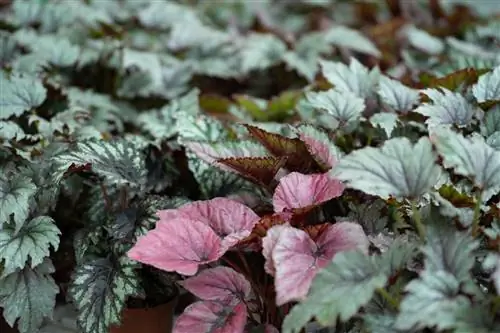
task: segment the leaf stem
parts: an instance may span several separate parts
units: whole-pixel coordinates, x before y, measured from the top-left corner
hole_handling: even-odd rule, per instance
[[[472,225],[472,236],[476,238],[479,232],[480,216],[481,210],[480,212],[482,196],[482,191],[478,191],[476,195],[476,202],[474,207],[474,211]]]
[[[377,288],[376,290],[381,297],[392,307],[396,310],[400,309],[399,308],[399,301],[393,297],[383,288]]]
[[[426,240],[425,239],[425,228],[421,220],[421,216],[416,202],[412,200],[411,203],[412,217],[418,234],[422,241]]]

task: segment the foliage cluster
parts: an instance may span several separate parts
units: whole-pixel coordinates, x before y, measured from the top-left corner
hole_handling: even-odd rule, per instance
[[[22,333],[34,333],[52,313],[57,297],[75,304],[82,333],[107,333],[110,326],[119,324],[124,307],[153,306],[174,297],[177,283],[201,299],[186,309],[176,324],[175,332],[296,332],[317,325],[336,333],[493,332],[500,331],[500,21],[496,1],[423,0],[349,1],[269,1],[65,0],[43,1],[16,0],[0,7],[0,300],[5,320]]]

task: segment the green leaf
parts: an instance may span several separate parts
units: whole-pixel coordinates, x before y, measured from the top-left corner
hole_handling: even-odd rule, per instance
[[[368,314],[363,317],[364,324],[370,333],[409,333],[414,331],[398,330],[394,326],[396,319],[395,315],[391,314]]]
[[[17,269],[21,269],[26,266],[34,268],[43,262],[45,257],[50,256],[50,245],[55,252],[59,245],[59,236],[61,233],[55,224],[54,220],[47,216],[39,216],[25,223],[17,233],[13,227],[5,226],[0,231],[0,258],[4,261],[3,265],[4,269],[0,277],[13,273]]]
[[[407,264],[413,259],[415,258],[418,253],[418,248],[415,243],[413,243],[406,237],[402,237],[400,236],[394,240],[387,251],[382,254],[381,261],[381,265],[388,275],[391,276],[406,268]]]
[[[370,55],[378,58],[381,57],[381,53],[373,42],[363,35],[357,30],[352,29],[344,26],[335,26],[326,31],[325,36],[325,41],[334,45]]]
[[[380,75],[380,70],[376,67],[370,71],[354,58],[351,58],[349,66],[339,62],[324,61],[320,61],[320,64],[323,75],[330,83],[334,85],[334,89],[340,92],[349,92],[363,99],[372,95]]]
[[[442,125],[455,125],[458,127],[465,127],[471,124],[474,117],[477,117],[481,115],[480,110],[468,102],[466,98],[459,93],[455,93],[444,88],[438,89],[426,89],[422,91],[425,94],[432,100],[432,103],[424,103],[414,110],[414,112],[419,113],[427,117],[429,117],[426,122],[430,128]]]
[[[234,196],[242,198],[260,198],[262,194],[260,187],[242,178],[242,177],[235,173],[222,170],[202,160],[191,153],[188,153],[188,166],[198,184],[202,199],[211,199],[215,197]]]
[[[108,333],[110,325],[121,323],[121,314],[126,305],[127,298],[133,296],[138,296],[141,294],[139,278],[136,273],[137,265],[127,258],[123,257],[114,262],[109,258],[100,258],[84,263],[78,267],[74,273],[72,283],[69,289],[69,293],[78,311],[77,323],[83,333]]]
[[[461,283],[469,282],[471,278],[470,271],[475,262],[473,252],[479,244],[469,235],[458,231],[450,224],[446,224],[446,220],[430,216],[434,220],[427,226],[427,242],[422,250],[425,255],[425,268],[418,279],[412,280],[405,288],[408,294],[401,303],[401,310],[397,318],[396,327],[402,329],[422,329],[426,327],[436,327],[441,330],[456,327],[457,316],[464,311],[468,311],[471,307],[470,300],[465,296],[460,294],[461,288]]]
[[[47,92],[41,81],[33,77],[14,74],[7,78],[7,76],[4,72],[0,72],[0,87],[2,87],[0,95],[0,119],[6,119],[12,116],[18,117],[25,112],[41,105],[46,98]]]
[[[152,195],[141,201],[138,205],[130,207],[117,213],[108,229],[111,236],[116,240],[130,240],[134,241],[138,238],[146,234],[149,230],[153,229],[158,220],[157,211],[164,209],[173,209],[177,208],[183,204],[189,202],[189,199],[182,197],[164,197]]]
[[[441,271],[445,271],[449,273],[459,282],[464,282],[470,279],[470,269],[474,266],[475,260],[473,253],[478,246],[478,242],[473,239],[470,235],[464,232],[456,231],[454,227],[445,219],[435,217],[431,217],[434,221],[430,221],[427,227],[426,245],[422,249],[425,255],[425,268],[432,272]]]
[[[402,112],[407,112],[412,110],[415,105],[419,103],[419,94],[418,90],[403,85],[400,81],[392,79],[386,76],[381,75],[379,83],[379,88],[377,92],[380,97],[385,105],[389,106],[393,111]]]
[[[18,230],[19,230],[28,216],[30,209],[30,201],[36,192],[37,188],[31,179],[21,174],[20,170],[10,170],[6,168],[0,168],[0,228],[3,223],[10,221],[10,217],[13,213],[13,219]]]
[[[421,274],[419,279],[411,281],[405,289],[409,293],[403,300],[401,304],[401,311],[396,320],[396,327],[399,329],[422,329],[426,327],[436,327],[440,330],[449,329],[456,326],[457,313],[470,309],[471,305],[467,297],[458,294],[460,285],[458,281],[451,274],[444,271],[431,272],[427,270]]]
[[[466,138],[462,135],[450,129],[441,128],[433,134],[435,137],[434,141],[439,154],[443,157],[443,165],[447,168],[453,168],[455,173],[471,178],[476,186],[482,190],[482,199],[486,201],[500,190],[500,151],[497,151],[486,143],[483,137],[476,135]]]
[[[318,64],[318,60],[321,53],[327,53],[330,48],[328,44],[324,43],[325,33],[317,31],[303,35],[297,42],[293,51],[288,51],[284,54],[283,59],[289,67],[293,68],[301,75],[306,78],[309,82],[313,81],[316,74],[319,68]]]
[[[493,148],[498,151],[500,151],[500,131],[494,133],[493,134],[486,138],[486,143]]]
[[[342,158],[334,170],[334,174],[340,179],[347,182],[348,186],[372,195],[376,195],[385,199],[391,196],[398,198],[417,198],[430,190],[436,184],[442,170],[436,163],[437,155],[433,152],[431,142],[425,136],[414,145],[406,138],[396,138],[386,141],[383,146],[379,148],[367,147],[353,152]]]
[[[355,221],[360,224],[363,228],[366,234],[370,235],[377,234],[383,231],[388,221],[388,217],[384,216],[381,211],[386,205],[384,201],[378,199],[373,202],[363,203],[356,206],[353,202],[349,202],[348,204],[350,211],[347,217],[341,219],[347,221]]]
[[[286,51],[286,44],[272,34],[263,34],[251,33],[246,38],[241,41],[242,45],[242,48],[240,52],[241,62],[241,69],[243,73],[248,73],[253,70],[260,70],[265,69],[279,62]]]
[[[415,48],[431,55],[437,55],[443,52],[445,48],[445,46],[442,40],[430,34],[426,31],[418,28],[413,25],[410,25],[405,28],[404,32],[411,46],[415,47]]]
[[[377,126],[383,129],[388,139],[389,138],[390,138],[399,121],[399,119],[398,115],[394,113],[384,112],[379,112],[381,113],[377,113],[370,117],[369,121],[373,126]]]
[[[343,91],[338,91],[331,89],[324,92],[310,92],[306,93],[307,100],[313,108],[323,110],[327,112],[338,122],[340,127],[346,127],[352,123],[356,124],[365,108],[365,104],[363,99],[358,97],[352,93]]]
[[[500,104],[498,104],[486,112],[481,125],[481,133],[486,137],[490,136],[494,133],[500,131]]]
[[[489,101],[500,101],[500,66],[497,66],[493,71],[485,74],[480,77],[477,83],[472,87],[472,91],[478,102],[481,103]]]
[[[18,317],[17,326],[21,333],[30,333],[37,332],[45,318],[51,318],[56,301],[56,296],[59,291],[58,287],[50,275],[56,271],[48,258],[46,261],[34,268],[26,267],[21,270],[11,274],[0,280],[0,305],[3,309],[3,315],[9,325],[13,326]]]
[[[385,286],[388,276],[380,270],[379,263],[376,257],[371,257],[359,252],[347,251],[336,254],[332,262],[326,267],[318,272],[312,283],[307,299],[293,308],[285,319],[282,330],[283,333],[299,332],[311,318],[315,317],[321,325],[331,325],[335,323],[338,317],[341,321],[346,321],[358,312],[359,308],[370,301],[376,289]]]
[[[22,128],[15,122],[11,121],[0,121],[0,139],[2,139],[8,141],[12,140],[16,141],[20,141],[26,137],[26,135]],[[3,143],[3,145],[7,146],[7,143]]]
[[[472,332],[477,333],[497,333],[500,326],[500,322],[492,316],[488,304],[475,304],[474,306],[466,308],[461,312],[457,314],[457,321],[455,327],[454,333],[468,333]]]
[[[0,63],[5,64],[9,62],[13,59],[16,54],[16,44],[14,40],[11,35],[3,32],[0,32]]]
[[[74,65],[78,59],[80,52],[80,47],[77,45],[73,45],[69,40],[57,35],[42,35],[37,38],[36,41],[29,46],[37,56],[39,59],[43,59],[52,65],[60,67],[68,67]]]
[[[141,150],[133,143],[127,140],[117,140],[108,142],[104,141],[88,140],[77,144],[77,148],[71,152],[53,157],[54,162],[58,164],[58,168],[55,179],[60,180],[64,174],[72,165],[78,167],[84,166],[90,164],[93,172],[105,178],[108,182],[118,185],[128,184],[140,187],[146,184],[147,171],[145,165],[145,158]]]

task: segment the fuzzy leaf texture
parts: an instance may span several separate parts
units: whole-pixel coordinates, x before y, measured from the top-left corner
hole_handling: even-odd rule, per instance
[[[9,275],[4,278],[0,279],[0,305],[3,309],[3,315],[9,325],[13,326],[17,318],[17,326],[20,333],[30,333],[37,332],[43,323],[44,319],[51,318],[56,301],[55,297],[60,290],[50,275],[56,270],[48,259],[34,268],[26,267]]]
[[[140,288],[140,281],[136,273],[137,265],[123,256],[118,262],[114,262],[109,258],[98,258],[84,263],[77,267],[69,289],[69,293],[78,311],[77,323],[83,333],[108,333],[110,325],[121,323],[121,314],[126,305],[127,298],[133,296],[140,296],[142,292]]]
[[[431,142],[426,138],[422,138],[414,145],[406,138],[395,138],[385,142],[381,148],[367,147],[353,152],[341,159],[334,171],[334,175],[340,179],[347,182],[347,186],[385,199],[391,196],[398,198],[417,198],[430,190],[436,184],[441,172],[440,168],[436,163],[437,155],[433,152]]]
[[[55,222],[51,217],[45,216],[39,216],[25,223],[17,233],[13,227],[5,226],[0,231],[0,258],[4,260],[2,275],[3,277],[16,271],[16,269],[21,269],[26,266],[33,268],[43,263],[45,257],[49,256],[51,246],[55,252],[59,244],[59,236],[61,233],[55,224]]]

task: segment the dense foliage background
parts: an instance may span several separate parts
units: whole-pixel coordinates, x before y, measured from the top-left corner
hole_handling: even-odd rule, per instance
[[[325,207],[311,224],[347,220],[359,222],[371,241],[372,257],[353,252],[340,255],[314,280],[307,298],[290,310],[282,332],[298,331],[312,318],[338,332],[498,332],[500,328],[500,243],[499,206],[500,176],[500,19],[497,1],[422,0],[418,1],[269,1],[66,0],[42,1],[0,1],[0,304],[5,320],[23,333],[34,333],[52,313],[57,299],[75,303],[82,332],[105,333],[112,324],[119,323],[124,307],[160,304],[175,295],[174,281],[181,277],[143,265],[127,257],[126,252],[157,222],[156,210],[177,207],[191,201],[225,197],[240,200],[261,215],[268,212],[279,175],[292,171],[308,174],[326,172],[346,183],[347,191]],[[301,134],[322,145],[322,151],[303,141]]]

